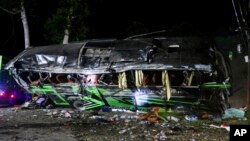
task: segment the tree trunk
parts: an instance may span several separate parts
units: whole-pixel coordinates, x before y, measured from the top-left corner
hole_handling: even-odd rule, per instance
[[[68,11],[70,11],[67,16],[66,21],[67,24],[65,30],[64,31],[64,35],[63,44],[68,44],[69,40],[69,36],[70,32],[69,34],[70,30],[71,24],[72,17],[71,19],[73,8],[69,8],[71,9]]]
[[[29,32],[29,28],[26,14],[25,9],[23,4],[23,0],[21,3],[21,17],[23,25],[24,33],[25,48],[26,50],[29,46],[30,48],[30,41]]]
[[[64,30],[64,35],[63,44],[68,44],[69,38],[69,29],[68,28]]]

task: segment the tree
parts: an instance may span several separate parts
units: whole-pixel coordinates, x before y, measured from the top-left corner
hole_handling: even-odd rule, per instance
[[[89,15],[89,11],[87,5],[81,0],[61,0],[57,9],[56,13],[52,15],[53,16],[49,18],[45,24],[45,29],[47,33],[45,37],[46,38],[54,43],[61,43],[66,44],[70,41],[76,41],[84,39],[88,30],[88,29],[85,25],[85,18]]]
[[[24,35],[25,49],[29,47],[30,47],[30,42],[29,29],[28,22],[25,9],[24,0],[17,1],[1,0],[1,5],[4,5],[4,7],[0,7],[0,9],[1,9],[6,12],[10,14],[19,14],[20,12],[21,16],[22,23],[23,25]],[[10,9],[12,10],[9,10]]]
[[[20,3],[21,12],[20,10],[22,22],[23,23],[24,37],[25,45],[25,49],[29,47],[30,47],[30,40],[29,29],[28,22],[25,9],[24,7],[24,3],[23,0],[21,0],[21,5]]]

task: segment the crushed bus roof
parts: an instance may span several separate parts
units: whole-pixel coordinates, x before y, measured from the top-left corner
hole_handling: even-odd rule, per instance
[[[46,72],[67,73],[71,72],[76,73],[83,73],[87,74],[94,73],[110,73],[106,71],[111,68],[116,72],[120,72],[128,70],[142,69],[157,69],[161,70],[166,69],[194,69],[207,71],[211,71],[211,63],[213,59],[209,54],[209,47],[210,45],[208,41],[202,38],[190,37],[183,38],[143,38],[120,40],[88,40],[80,42],[63,45],[52,45],[29,48],[21,53],[13,60],[6,65],[6,68],[14,67],[18,69],[25,70],[41,71]]]

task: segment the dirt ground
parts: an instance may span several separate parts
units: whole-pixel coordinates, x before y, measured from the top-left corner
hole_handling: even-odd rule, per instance
[[[46,109],[21,109],[18,107],[14,108],[0,108],[0,140],[3,141],[91,141],[95,140],[110,141],[143,141],[147,140],[150,141],[155,140],[192,141],[229,141],[229,132],[224,128],[220,128],[220,126],[225,125],[242,123],[243,124],[247,124],[250,122],[246,119],[240,121],[237,119],[227,121],[219,119],[200,119],[192,121],[185,120],[185,113],[177,114],[175,113],[177,112],[167,113],[163,116],[167,117],[155,123],[140,120],[139,117],[143,114],[132,112],[117,111],[107,112],[100,112],[97,114],[90,111],[77,111],[73,109],[66,108]],[[172,116],[176,118],[175,120],[169,118],[168,117]]]

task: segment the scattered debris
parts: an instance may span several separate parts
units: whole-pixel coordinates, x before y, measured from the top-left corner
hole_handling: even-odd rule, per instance
[[[162,131],[164,130],[160,131],[161,132],[157,134],[153,137],[157,140],[158,140],[162,141],[167,139],[167,137],[164,131]]]
[[[234,108],[230,108],[226,110],[225,111],[225,112],[223,116],[222,115],[222,119],[230,119],[231,118],[244,119],[245,112],[242,110]]]
[[[71,114],[69,112],[65,112],[65,118],[71,118]]]
[[[158,111],[159,113],[160,107],[153,107],[151,111],[141,115],[139,118],[141,120],[146,120],[150,122],[158,122],[159,116],[160,118]]]
[[[120,131],[119,130],[119,134],[123,134],[127,132],[127,129],[124,129]]]
[[[208,125],[211,127],[218,128],[219,128],[221,127],[213,124]]]
[[[201,119],[208,119],[212,116],[210,115],[206,112],[201,115]]]
[[[29,107],[30,103],[30,101],[27,101],[21,105],[20,108],[25,109]]]
[[[103,106],[101,109],[102,112],[111,112],[113,110],[108,106]]]
[[[190,115],[186,115],[185,118],[187,121],[196,121],[198,118],[199,117],[193,114]]]
[[[221,125],[220,126],[220,127],[226,129],[229,133],[230,129],[230,126],[228,125],[223,124]]]
[[[167,118],[168,120],[178,122],[179,120],[179,119],[173,116],[167,116]]]
[[[29,101],[25,101],[20,107],[22,109],[38,109],[42,108],[51,109],[54,107],[52,102],[50,102],[49,97],[45,95],[34,95],[33,98],[32,97]]]
[[[208,126],[215,128],[223,128],[227,130],[228,131],[230,131],[230,126],[223,124],[219,126],[212,124],[211,124]]]
[[[209,116],[209,120],[210,119],[214,121],[218,122],[222,121],[222,116],[217,114],[215,115]]]

